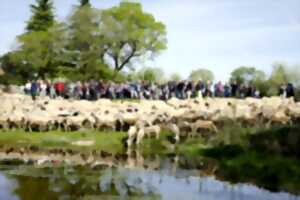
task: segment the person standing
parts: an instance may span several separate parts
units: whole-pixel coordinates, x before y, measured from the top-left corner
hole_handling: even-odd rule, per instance
[[[231,89],[228,83],[225,83],[224,90],[224,97],[228,98],[229,97],[231,96]]]
[[[279,89],[279,96],[283,98],[286,98],[287,96],[287,87],[285,85],[281,85]]]
[[[294,87],[292,83],[288,83],[286,89],[286,94],[287,98],[294,97],[295,95]]]
[[[45,97],[47,94],[47,87],[46,83],[42,80],[40,82],[40,95],[41,97]]]
[[[231,84],[231,95],[232,97],[236,97],[237,96],[238,86],[237,82],[235,81],[234,80]]]
[[[31,82],[29,81],[25,84],[25,88],[24,91],[25,89],[25,94],[30,95],[31,91]]]
[[[38,93],[38,83],[36,81],[32,81],[31,86],[30,92],[31,94],[32,100],[34,100],[35,102],[36,98],[36,97]]]

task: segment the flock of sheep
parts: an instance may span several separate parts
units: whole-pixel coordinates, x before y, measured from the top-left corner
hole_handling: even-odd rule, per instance
[[[162,130],[167,130],[174,134],[174,139],[178,142],[182,133],[193,135],[205,130],[211,132],[218,132],[219,125],[226,120],[239,121],[245,124],[253,125],[259,122],[261,122],[269,126],[274,123],[287,124],[300,119],[300,104],[291,99],[276,97],[257,99],[252,98],[242,99],[216,98],[180,100],[173,98],[167,101],[158,101],[142,100],[138,102],[124,101],[114,101],[103,99],[94,102],[81,100],[50,99],[46,97],[37,99],[35,102],[28,96],[17,94],[10,94],[2,93],[0,96],[0,126],[3,130],[16,129],[24,129],[29,132],[34,131],[49,131],[59,129],[66,131],[72,131],[84,129],[91,129],[115,131],[128,131],[128,136],[127,143],[130,147],[133,143],[140,144],[144,137],[153,135],[158,139]]]

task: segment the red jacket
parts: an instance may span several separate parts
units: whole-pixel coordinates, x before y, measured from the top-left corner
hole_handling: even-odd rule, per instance
[[[60,82],[57,82],[57,84],[56,82],[54,86],[57,91],[62,92],[64,91],[64,86],[65,88],[64,83]]]

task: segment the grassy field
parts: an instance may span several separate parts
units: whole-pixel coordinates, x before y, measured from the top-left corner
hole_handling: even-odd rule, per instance
[[[49,149],[54,148],[67,149],[65,148],[83,151],[97,149],[107,151],[113,153],[124,152],[124,146],[121,140],[126,137],[126,134],[121,132],[107,132],[103,133],[92,131],[82,131],[66,133],[67,132],[57,132],[59,131],[41,133],[37,132],[32,133],[28,133],[21,130],[13,131],[6,132],[0,131],[0,145],[3,146],[18,147],[22,147],[35,146],[41,149]],[[94,144],[90,146],[80,146],[71,144],[79,141],[94,141]]]
[[[95,150],[102,150],[114,154],[127,152],[125,144],[127,133],[123,132],[102,132],[92,131],[62,132],[57,131],[47,132],[36,132],[30,133],[20,130],[5,132],[0,130],[0,147],[8,148],[9,147],[18,148],[35,146],[42,150],[57,149],[70,149],[82,152],[85,152]],[[192,156],[197,154],[200,148],[205,147],[207,142],[201,137],[183,139],[180,143],[175,145],[172,139],[175,136],[164,131],[161,135],[159,140],[152,138],[145,138],[142,143],[138,148],[143,155],[158,154],[162,156],[175,153],[184,155],[187,154]],[[80,146],[73,144],[79,141],[94,141],[94,144],[89,146]]]

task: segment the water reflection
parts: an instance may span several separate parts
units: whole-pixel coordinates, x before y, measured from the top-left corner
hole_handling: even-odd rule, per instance
[[[182,170],[178,169],[175,174],[170,170],[162,170],[128,169],[120,167],[116,168],[108,168],[104,167],[93,169],[86,167],[45,167],[39,168],[27,165],[21,165],[8,168],[1,168],[0,181],[0,200],[39,200],[44,199],[46,200],[65,199],[146,199],[177,200],[187,199],[190,200],[204,200],[202,199],[215,200],[219,199],[228,200],[300,200],[300,198],[286,193],[273,193],[263,189],[260,189],[254,186],[245,184],[240,184],[232,185],[228,183],[219,181],[211,177],[198,177],[199,172],[190,170]]]
[[[17,200],[19,199],[15,194],[14,196],[13,192],[17,186],[17,183],[15,181],[8,178],[3,174],[0,174],[0,199],[3,200]]]

